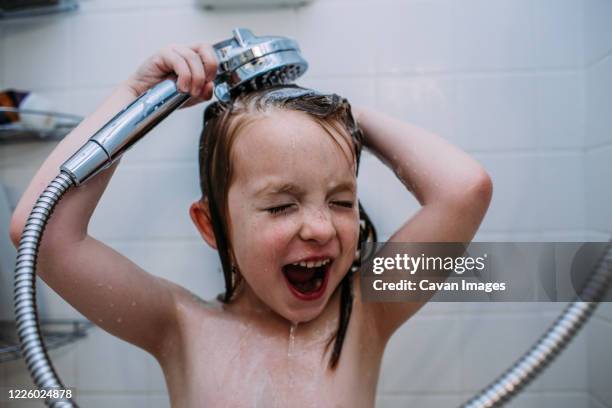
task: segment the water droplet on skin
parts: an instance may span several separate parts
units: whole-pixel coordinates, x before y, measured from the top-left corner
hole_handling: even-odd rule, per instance
[[[293,349],[295,346],[295,333],[297,329],[298,323],[292,323],[290,327],[289,337],[288,354],[288,358],[291,358]]]
[[[102,323],[100,322],[103,322],[103,319],[100,318],[99,317],[98,322]]]
[[[107,285],[107,288],[110,290],[112,290],[112,285]]]
[[[121,323],[122,322],[122,318],[120,317],[116,319],[117,323]]]
[[[135,306],[136,305],[136,301],[132,301],[131,306]]]
[[[111,308],[115,306],[114,305],[113,303],[109,303],[111,304],[109,305]]]
[[[293,369],[294,365],[291,360],[293,355],[293,350],[295,347],[295,334],[297,329],[298,323],[292,322],[290,328],[289,334],[288,351],[287,355],[288,359],[288,389],[289,395],[291,395],[294,381]]]
[[[101,287],[104,285],[101,283],[97,283],[97,287]]]

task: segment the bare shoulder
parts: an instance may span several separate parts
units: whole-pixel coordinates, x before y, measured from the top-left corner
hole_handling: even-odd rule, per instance
[[[210,322],[221,318],[223,311],[223,306],[219,301],[213,300],[208,301],[203,299],[183,286],[162,278],[161,279],[173,296],[175,322],[167,333],[164,334],[165,339],[158,355],[153,356],[163,365],[173,361],[180,361],[187,357],[186,353],[191,349],[190,342],[194,335],[194,331]]]
[[[188,312],[196,312],[204,314],[213,315],[221,313],[223,309],[222,303],[217,300],[206,300],[184,287],[173,282],[167,281],[170,286],[175,298],[175,302],[177,306],[177,311]]]
[[[184,287],[168,280],[162,279],[166,287],[172,295],[174,307],[174,321],[169,330],[161,334],[163,338],[162,345],[158,352],[154,355],[164,374],[169,395],[173,406],[191,406],[188,400],[190,396],[190,387],[195,378],[201,378],[202,370],[211,365],[201,363],[203,356],[207,358],[214,352],[216,339],[210,335],[214,333],[225,316],[222,303],[214,300],[207,301]]]

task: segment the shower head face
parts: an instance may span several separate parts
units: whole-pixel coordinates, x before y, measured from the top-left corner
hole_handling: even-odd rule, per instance
[[[279,85],[292,83],[307,70],[308,65],[301,55],[299,47],[295,41],[284,37],[270,36],[257,37],[248,29],[239,28],[233,30],[233,38],[218,43],[213,46],[219,61],[219,67],[215,81],[215,94],[220,101],[227,103],[237,95],[269,86]]]

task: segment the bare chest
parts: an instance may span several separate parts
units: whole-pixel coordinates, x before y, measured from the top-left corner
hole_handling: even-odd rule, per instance
[[[172,368],[173,373],[166,373],[168,389],[174,407],[293,407],[373,407],[381,355],[374,355],[348,333],[337,368],[331,371],[328,366],[332,346],[326,347],[330,336],[324,331],[302,335],[299,327],[285,336],[272,336],[260,333],[251,326],[218,321],[213,330],[209,327],[203,333],[204,325],[198,329],[193,328],[183,354],[182,363]]]

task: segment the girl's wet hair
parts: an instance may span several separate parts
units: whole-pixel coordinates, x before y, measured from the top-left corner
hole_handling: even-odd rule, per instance
[[[219,296],[219,301],[228,302],[232,300],[241,281],[239,271],[232,262],[232,251],[228,225],[229,215],[227,197],[232,175],[230,160],[231,147],[239,130],[256,116],[274,108],[305,112],[325,129],[336,143],[339,142],[331,135],[330,126],[336,133],[350,137],[355,160],[356,177],[358,172],[363,140],[363,134],[353,117],[350,105],[346,99],[334,94],[323,94],[313,90],[293,85],[281,85],[239,95],[229,103],[214,102],[207,107],[204,113],[204,122],[199,145],[199,161],[200,185],[204,204],[208,203],[217,247],[225,279],[225,293]],[[354,261],[339,285],[341,293],[338,330],[329,339],[326,349],[334,343],[328,367],[333,369],[337,366],[351,315],[353,300],[353,276],[362,263],[359,251],[365,241],[376,242],[376,231],[369,217],[358,200],[360,223],[359,243]]]

